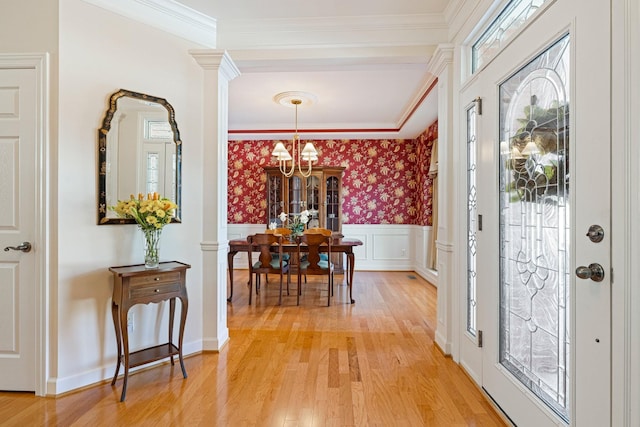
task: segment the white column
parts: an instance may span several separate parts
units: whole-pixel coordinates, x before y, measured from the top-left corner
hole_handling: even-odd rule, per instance
[[[438,281],[437,322],[435,338],[437,344],[445,354],[451,354],[453,349],[453,332],[458,321],[457,314],[457,287],[454,282],[455,277],[453,273],[454,259],[454,222],[453,218],[455,197],[454,172],[455,165],[453,151],[454,144],[453,131],[454,118],[453,99],[453,57],[454,49],[453,45],[438,45],[431,63],[430,72],[438,78],[438,202],[437,259]]]
[[[204,70],[203,91],[203,136],[204,140],[202,157],[203,165],[203,222],[201,247],[203,260],[203,349],[217,351],[229,340],[229,334],[227,324],[227,256],[228,250],[227,227],[227,178],[228,124],[228,82],[241,74],[225,50],[193,50],[189,52]]]

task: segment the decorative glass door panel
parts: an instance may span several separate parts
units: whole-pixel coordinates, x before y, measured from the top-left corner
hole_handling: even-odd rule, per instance
[[[569,36],[565,36],[502,83],[499,90],[500,138],[500,307],[500,364],[565,420],[569,420],[569,370],[570,332],[569,328],[570,254],[570,185],[568,169],[569,141],[569,75],[570,53]]]
[[[467,228],[468,235],[467,242],[467,308],[466,331],[474,337],[476,336],[476,266],[477,244],[477,197],[476,168],[477,164],[476,159],[476,118],[477,104],[475,101],[466,111],[467,135]]]
[[[458,210],[459,229],[464,231],[459,233],[461,253],[459,259],[459,270],[462,274],[460,286],[459,311],[460,343],[459,347],[460,363],[471,378],[481,385],[483,379],[484,339],[487,330],[483,323],[483,311],[490,310],[491,304],[487,304],[487,291],[480,288],[485,283],[487,270],[491,269],[496,277],[493,283],[497,282],[497,268],[490,265],[497,266],[497,249],[486,249],[486,241],[497,244],[497,235],[492,233],[497,227],[497,204],[496,173],[490,174],[494,164],[488,165],[482,163],[483,159],[490,160],[493,156],[493,143],[483,132],[487,123],[489,129],[495,130],[497,126],[493,125],[497,112],[497,108],[486,108],[488,95],[497,93],[495,87],[487,89],[482,81],[476,79],[465,85],[460,94],[460,98],[468,102],[461,106],[459,132],[464,138],[461,144],[460,157],[462,189],[458,197],[460,206],[466,206],[466,209]],[[480,230],[480,215],[482,215],[482,230]],[[486,210],[489,206],[495,213]]]
[[[146,153],[145,184],[146,194],[157,192],[159,192],[159,171],[160,153],[147,151]]]

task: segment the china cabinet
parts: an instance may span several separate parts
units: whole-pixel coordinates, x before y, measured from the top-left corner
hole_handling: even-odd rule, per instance
[[[313,167],[310,176],[305,177],[298,172],[288,178],[281,173],[278,167],[265,167],[267,186],[267,213],[266,224],[276,223],[278,227],[284,226],[278,216],[283,212],[287,213],[290,219],[306,209],[311,214],[307,227],[311,228],[316,227],[331,229],[336,236],[341,236],[342,217],[341,210],[341,186],[344,167],[334,166]],[[344,272],[342,254],[335,254],[333,261],[336,273],[340,274]]]
[[[267,216],[266,221],[267,225],[274,222],[280,227],[282,224],[278,216],[282,212],[286,212],[290,217],[299,214],[305,209],[309,211],[311,217],[307,227],[320,227],[329,229],[336,233],[341,233],[341,184],[344,167],[326,166],[322,167],[315,167],[309,177],[304,177],[299,172],[288,178],[281,173],[278,167],[265,167],[267,186]]]

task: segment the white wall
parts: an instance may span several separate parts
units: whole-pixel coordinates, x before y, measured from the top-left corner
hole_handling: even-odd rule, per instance
[[[57,24],[58,8],[57,1],[45,0],[21,0],[19,1],[5,1],[1,2],[0,27],[0,51],[4,53],[47,52],[55,55],[57,51],[58,40],[57,33]]]
[[[201,350],[202,323],[201,296],[202,271],[200,246],[202,217],[202,70],[188,53],[189,49],[202,47],[78,0],[60,0],[59,102],[57,106],[59,118],[57,169],[57,201],[57,249],[57,276],[51,290],[51,373],[47,393],[56,394],[111,377],[116,364],[116,344],[110,309],[111,303],[112,279],[107,267],[142,263],[142,239],[136,225],[96,225],[97,177],[97,130],[101,124],[110,94],[122,88],[165,98],[174,107],[183,145],[182,206],[182,224],[171,224],[164,228],[160,251],[161,260],[178,260],[192,265],[186,276],[190,303],[184,341],[184,353]],[[168,303],[134,307],[134,330],[130,342],[133,349],[149,344],[166,342],[166,330]]]

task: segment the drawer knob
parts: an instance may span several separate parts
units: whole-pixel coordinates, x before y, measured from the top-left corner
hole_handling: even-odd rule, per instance
[[[155,293],[159,293],[161,291],[159,289],[155,289]]]
[[[160,281],[160,279],[161,278],[157,277],[153,280],[158,281]]]

